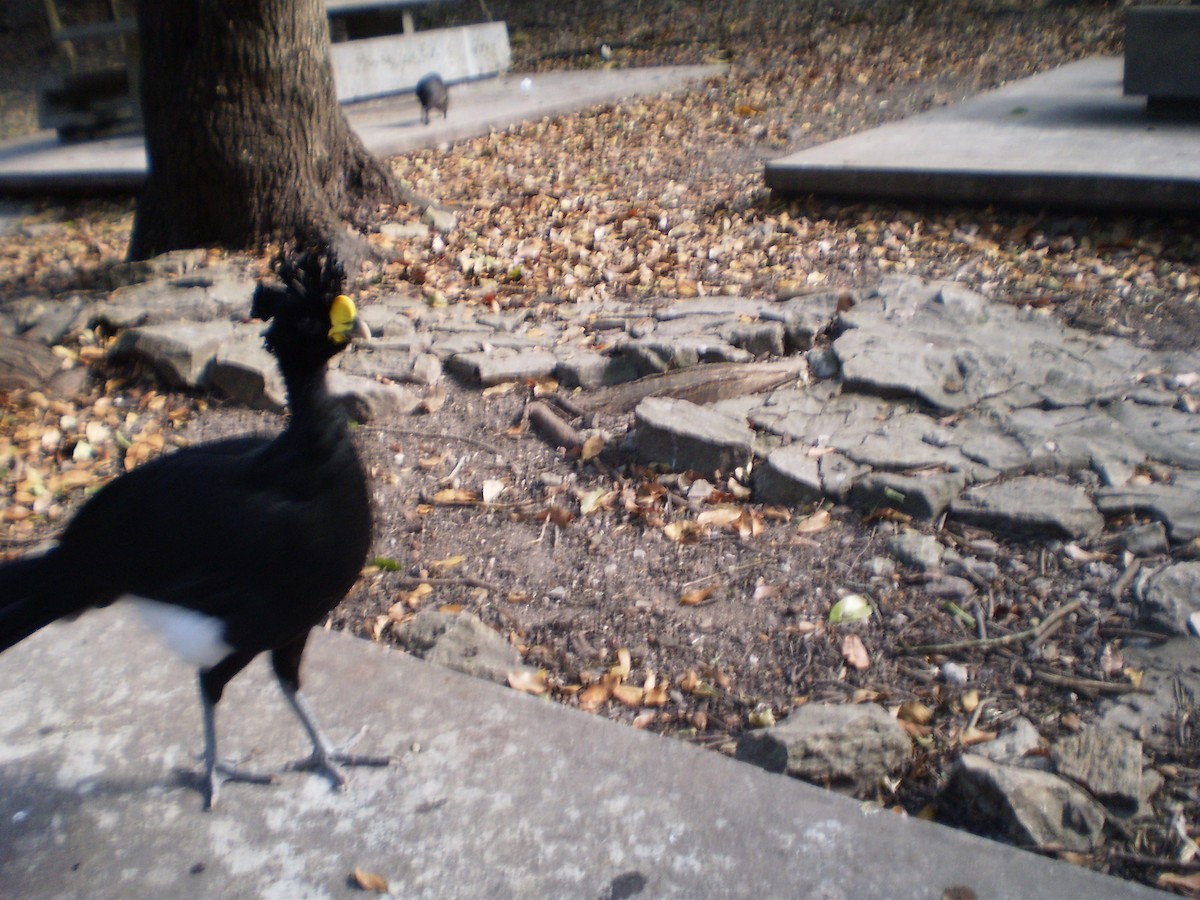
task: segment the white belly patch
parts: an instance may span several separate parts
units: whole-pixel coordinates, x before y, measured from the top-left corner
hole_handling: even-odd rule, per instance
[[[198,668],[207,668],[215,665],[233,650],[223,639],[224,623],[219,619],[188,609],[144,598],[129,596],[129,600],[135,605],[143,622],[149,627],[159,633],[167,647],[183,659]]]

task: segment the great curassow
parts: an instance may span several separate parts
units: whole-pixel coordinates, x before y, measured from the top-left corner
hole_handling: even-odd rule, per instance
[[[369,548],[372,526],[366,479],[341,409],[326,389],[326,363],[346,346],[358,327],[354,303],[340,292],[345,274],[333,258],[307,254],[279,262],[280,285],[259,284],[253,297],[252,316],[270,321],[263,343],[275,357],[286,384],[290,419],[278,437],[241,437],[182,449],[144,464],[104,486],[77,512],[52,550],[0,567],[0,652],[50,623],[127,597],[138,604],[147,622],[162,632],[169,646],[197,668],[203,713],[206,809],[216,804],[220,775],[229,780],[268,781],[218,763],[215,712],[226,684],[258,654],[269,651],[275,676],[312,743],[312,756],[288,767],[320,770],[339,787],[346,781],[337,764],[386,765],[387,759],[354,757],[335,751],[318,726],[300,688],[300,662],[310,632],[354,585]]]

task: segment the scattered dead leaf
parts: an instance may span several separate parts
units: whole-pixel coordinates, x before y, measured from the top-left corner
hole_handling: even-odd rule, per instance
[[[389,885],[386,879],[377,874],[361,868],[356,867],[353,871],[351,878],[354,885],[359,889],[370,892],[385,894],[389,892]]]
[[[707,586],[689,591],[682,595],[679,599],[679,604],[683,606],[697,606],[705,603],[718,587],[718,583],[712,583]]]
[[[854,668],[861,671],[870,667],[870,657],[862,640],[857,634],[849,634],[843,639],[841,650],[843,658]]]

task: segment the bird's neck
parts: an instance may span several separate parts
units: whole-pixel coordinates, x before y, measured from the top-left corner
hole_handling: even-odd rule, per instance
[[[286,431],[289,436],[302,440],[306,445],[331,453],[343,442],[346,431],[346,418],[342,406],[329,393],[324,366],[314,372],[285,374],[289,410],[291,414]]]

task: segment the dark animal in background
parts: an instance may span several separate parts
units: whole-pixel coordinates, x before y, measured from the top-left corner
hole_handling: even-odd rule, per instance
[[[415,88],[415,92],[422,108],[422,124],[429,124],[430,110],[433,109],[442,111],[443,118],[447,117],[449,98],[447,86],[438,73],[431,73],[420,79]]]
[[[339,403],[326,388],[325,365],[361,331],[353,301],[340,293],[344,274],[336,261],[311,254],[279,261],[280,285],[260,284],[253,298],[252,316],[271,321],[264,338],[285,379],[291,418],[278,437],[237,437],[183,449],[157,458],[108,483],[78,511],[52,550],[0,566],[0,652],[50,623],[128,597],[138,604],[148,623],[162,631],[170,647],[198,668],[205,741],[204,805],[215,805],[221,775],[232,780],[261,781],[270,779],[233,771],[218,762],[215,713],[226,684],[260,653],[268,652],[280,687],[311,740],[311,757],[291,767],[320,770],[339,786],[345,781],[336,763],[381,765],[387,761],[337,752],[318,727],[300,689],[300,662],[311,627],[317,626],[355,583],[370,546],[372,526],[366,479]]]

